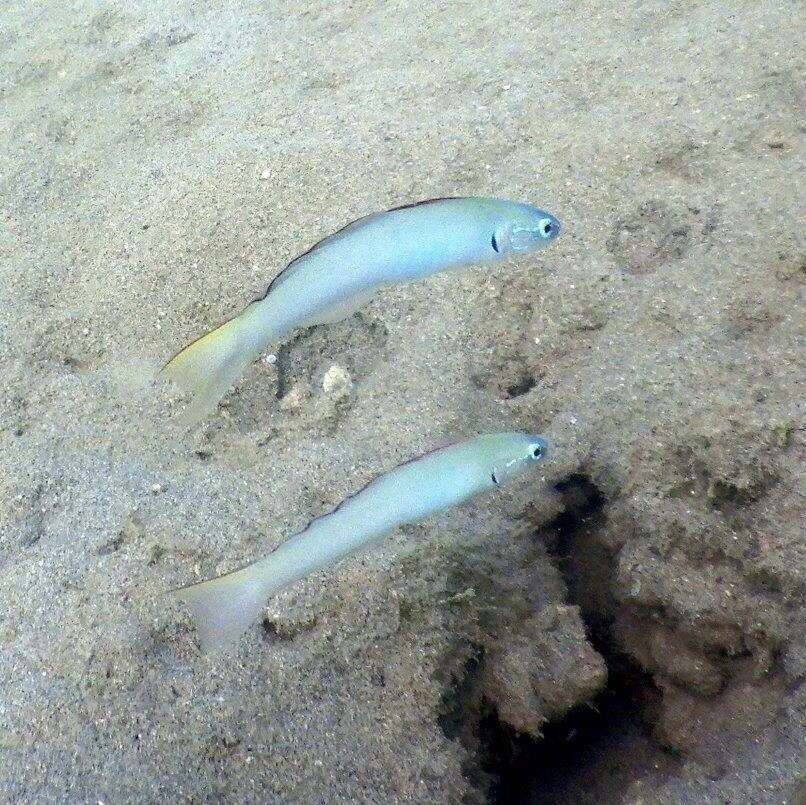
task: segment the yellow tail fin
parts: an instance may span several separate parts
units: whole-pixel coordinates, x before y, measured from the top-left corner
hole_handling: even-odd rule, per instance
[[[236,316],[212,331],[194,341],[179,352],[160,370],[158,377],[168,379],[176,384],[191,398],[182,418],[184,426],[190,427],[214,409],[216,405],[245,369],[257,356],[260,350],[255,348],[246,323],[241,316]]]

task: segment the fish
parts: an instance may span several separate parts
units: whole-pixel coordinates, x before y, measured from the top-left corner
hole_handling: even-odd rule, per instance
[[[314,520],[303,530],[292,536],[267,555],[235,571],[172,591],[191,611],[203,652],[219,652],[232,648],[255,620],[270,597],[289,585],[366,547],[401,525],[417,521],[454,506],[486,490],[495,488],[525,474],[546,456],[549,444],[544,437],[518,431],[483,434],[410,460],[377,477],[330,512]]]
[[[513,255],[527,254],[555,239],[560,233],[560,221],[548,212],[526,203],[494,198],[474,197],[451,197],[418,202],[362,217],[323,239],[290,262],[272,281],[265,292],[233,317],[180,350],[160,370],[157,377],[175,383],[189,400],[181,421],[190,428],[209,414],[246,369],[271,343],[277,342],[295,328],[334,323],[353,315],[379,288],[422,278],[441,272],[475,265],[497,263]]]

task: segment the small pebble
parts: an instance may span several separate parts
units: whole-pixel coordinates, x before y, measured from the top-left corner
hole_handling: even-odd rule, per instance
[[[263,357],[263,363],[271,365],[275,364],[277,360],[277,356],[274,354],[268,354]]]
[[[159,494],[165,490],[164,486],[158,483],[156,483],[151,486],[151,492],[154,494]]]
[[[332,394],[343,395],[349,393],[352,388],[353,384],[351,377],[347,370],[337,364],[333,364],[326,372],[323,377],[322,386],[325,393]]]

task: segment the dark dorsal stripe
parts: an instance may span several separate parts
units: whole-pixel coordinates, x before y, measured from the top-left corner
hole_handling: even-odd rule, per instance
[[[414,202],[394,207],[382,212],[371,213],[353,220],[314,244],[304,252],[292,259],[273,279],[262,296],[253,301],[257,302],[261,301],[267,297],[281,277],[298,262],[327,243],[335,239],[349,229],[373,218],[390,213],[449,200],[461,198],[450,196],[428,199]]]

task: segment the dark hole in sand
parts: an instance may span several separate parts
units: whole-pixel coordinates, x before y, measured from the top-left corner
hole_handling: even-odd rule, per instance
[[[589,478],[575,474],[556,486],[566,501],[565,511],[541,529],[537,536],[556,559],[569,589],[569,602],[579,605],[591,641],[608,665],[608,685],[593,701],[579,705],[562,718],[546,724],[541,740],[519,734],[500,721],[493,707],[471,696],[481,659],[477,653],[467,661],[464,676],[446,696],[446,713],[440,722],[445,734],[477,749],[465,772],[469,780],[486,795],[486,802],[501,805],[539,804],[544,805],[604,805],[621,803],[631,786],[642,786],[631,793],[650,791],[678,767],[679,761],[652,738],[651,726],[660,696],[649,674],[618,650],[612,637],[610,612],[615,604],[610,593],[616,558],[596,538],[596,530],[602,526],[606,516],[605,499]]]
[[[508,398],[513,398],[521,396],[532,390],[536,384],[536,380],[532,375],[527,372],[523,372],[517,380],[506,388],[506,394]]]

